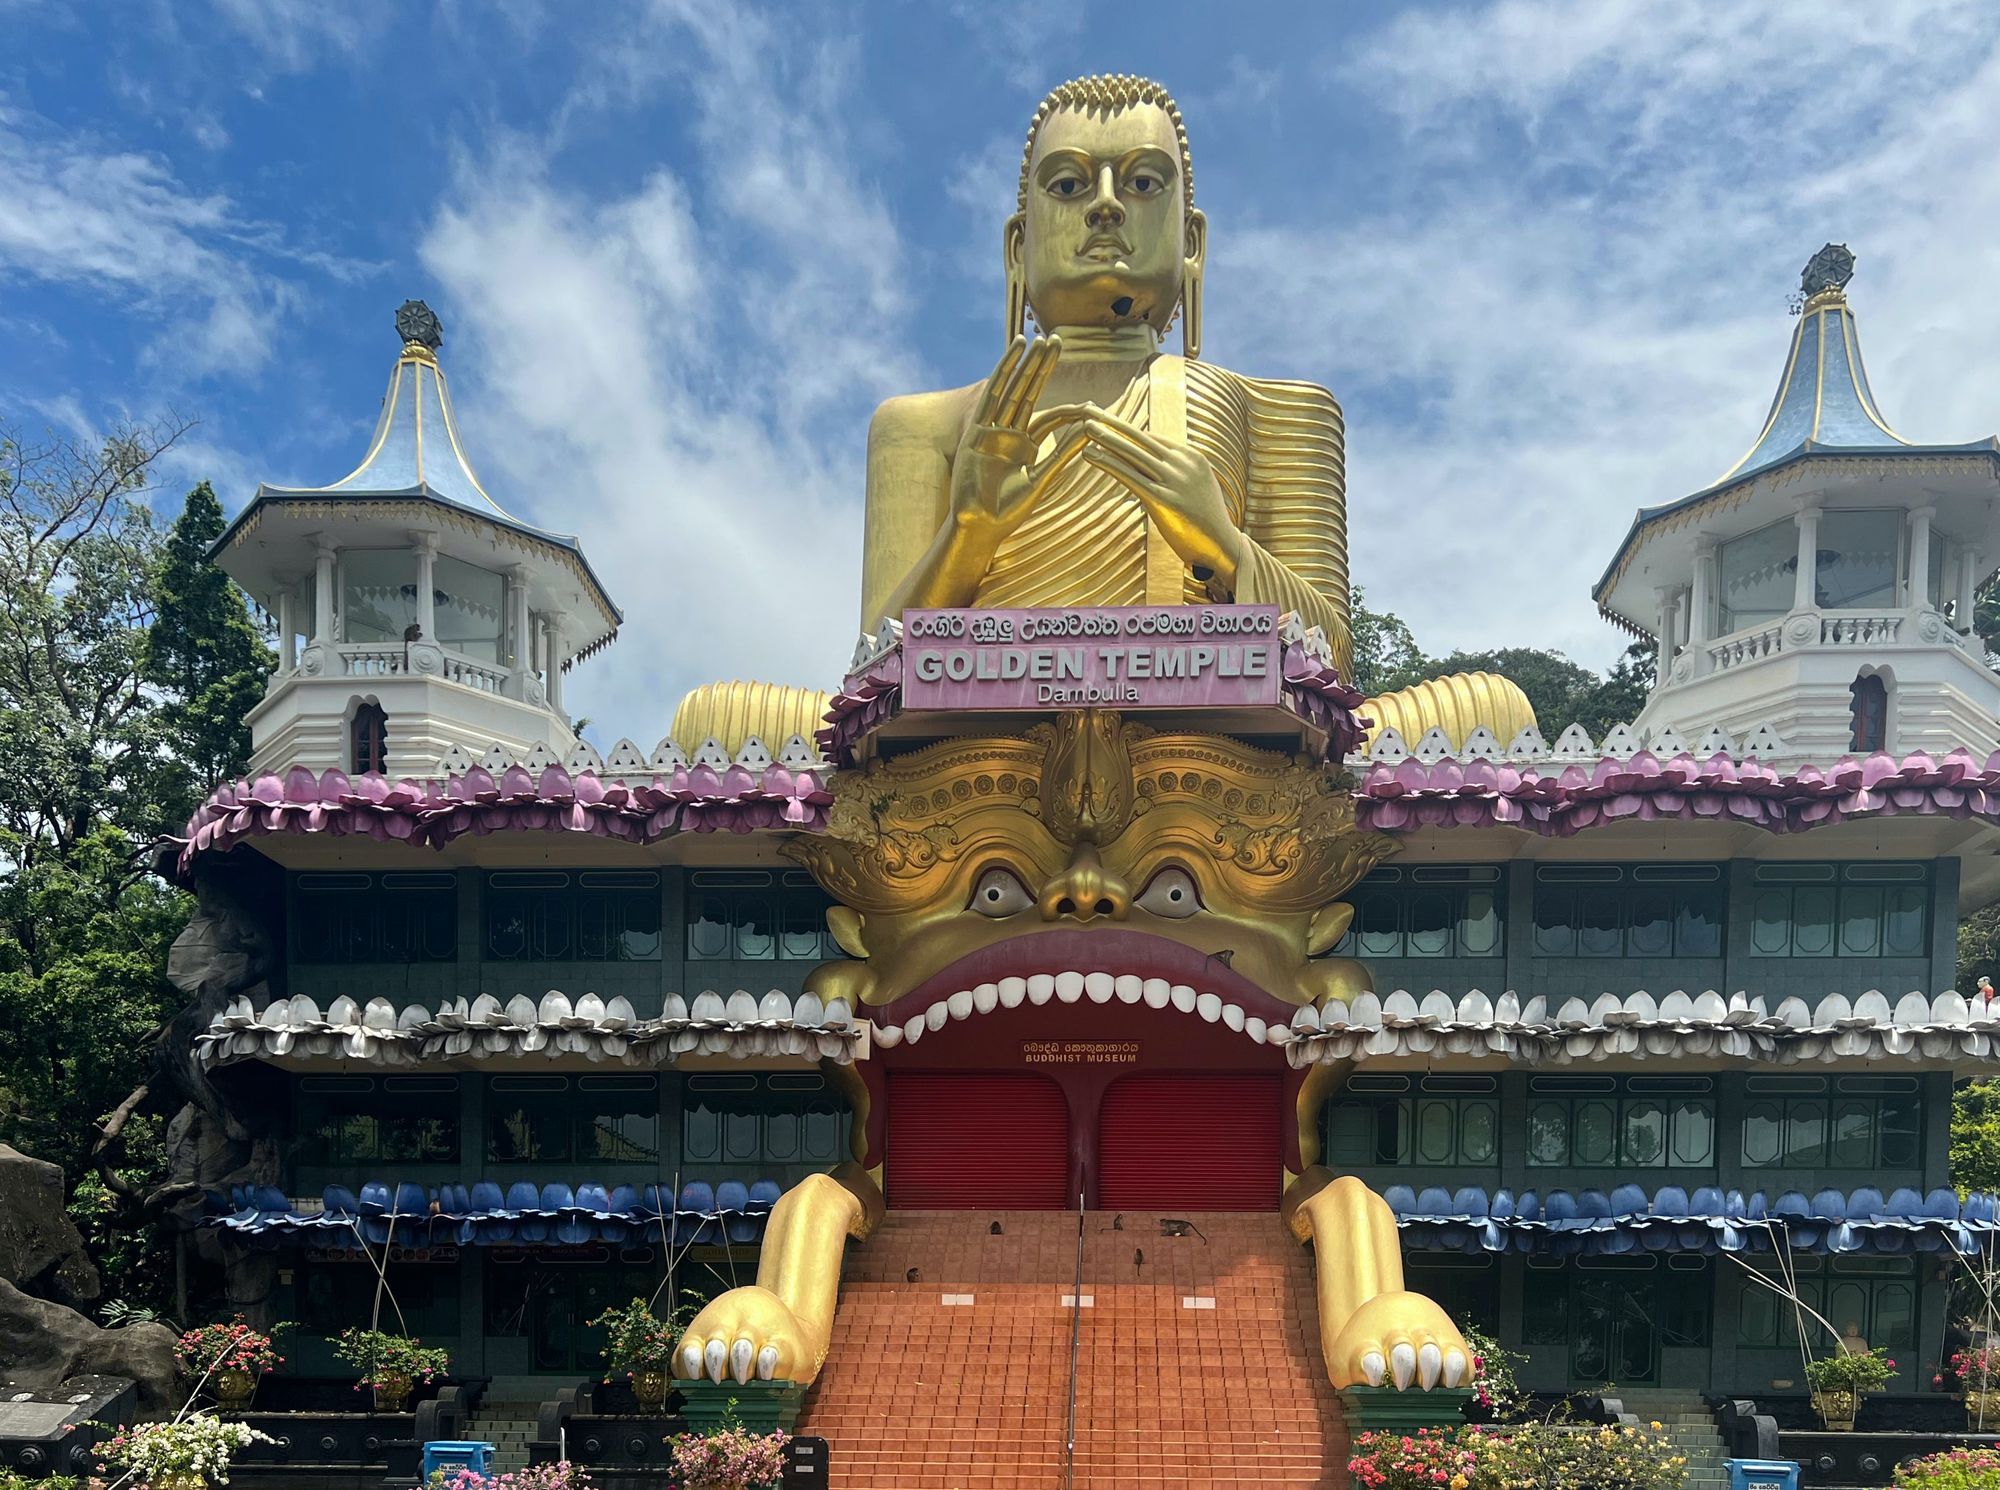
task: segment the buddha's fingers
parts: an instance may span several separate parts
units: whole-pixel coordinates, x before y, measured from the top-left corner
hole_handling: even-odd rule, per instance
[[[1038,442],[1046,437],[1051,430],[1059,426],[1086,421],[1099,412],[1096,405],[1085,403],[1071,403],[1053,406],[1035,413],[1027,424],[1027,433]]]
[[[1129,442],[1157,459],[1167,459],[1174,448],[1161,440],[1149,431],[1108,410],[1095,409],[1092,416],[1093,422],[1106,430],[1124,436]]]
[[[1078,430],[1067,437],[1029,470],[1031,496],[1037,501],[1052,483],[1090,443],[1088,433]]]
[[[1026,428],[1059,363],[1062,346],[1060,337],[1052,335],[1044,339],[1044,353],[1028,380],[1023,399],[1011,422],[1018,428]]]
[[[1035,396],[1046,381],[1044,369],[1052,370],[1054,358],[1059,351],[1059,343],[1052,338],[1038,337],[1027,349],[1001,394],[990,422],[1011,429],[1024,429],[1028,415],[1032,413]]]
[[[1163,481],[1168,473],[1167,463],[1170,457],[1166,449],[1155,442],[1137,440],[1129,430],[1122,429],[1094,416],[1086,425],[1094,443],[1106,451],[1120,456],[1138,468],[1149,472],[1154,481]]]
[[[1109,475],[1149,506],[1164,497],[1158,481],[1122,458],[1107,451],[1092,442],[1083,452],[1083,457],[1088,463]]]
[[[986,425],[994,422],[994,414],[1017,366],[1026,354],[1028,345],[1025,336],[1016,335],[1012,340],[987,381],[973,419],[974,425]]]

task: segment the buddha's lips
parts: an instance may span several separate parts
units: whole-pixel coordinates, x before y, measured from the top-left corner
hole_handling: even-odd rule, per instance
[[[1097,930],[1053,930],[1010,937],[964,956],[924,980],[918,987],[884,1005],[865,1006],[864,1012],[879,1023],[896,1024],[924,1014],[929,1007],[959,992],[1012,977],[1073,972],[1133,976],[1192,987],[1197,993],[1214,994],[1268,1024],[1287,1023],[1297,1007],[1266,992],[1219,958],[1169,938],[1123,928]]]

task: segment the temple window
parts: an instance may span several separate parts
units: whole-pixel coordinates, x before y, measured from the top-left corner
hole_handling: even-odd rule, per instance
[[[1888,713],[1888,690],[1883,677],[1877,673],[1856,678],[1850,689],[1850,713],[1851,735],[1849,749],[1856,752],[1878,752],[1886,749]]]
[[[1826,1258],[1798,1254],[1790,1259],[1801,1301],[1845,1334],[1850,1329],[1869,1346],[1908,1351],[1915,1346],[1916,1262],[1910,1258],[1846,1256]],[[1748,1278],[1741,1280],[1735,1344],[1740,1348],[1798,1350],[1797,1315],[1788,1299]],[[1784,1287],[1776,1259],[1746,1253],[1747,1263]],[[1813,1324],[1816,1349],[1830,1346],[1823,1329]]]
[[[488,1257],[483,1312],[484,1333],[495,1343],[488,1352],[503,1348],[520,1353],[512,1359],[517,1370],[554,1373],[601,1373],[605,1331],[587,1326],[611,1307],[656,1294],[666,1270],[657,1247],[589,1247],[574,1260],[548,1261],[523,1251],[495,1248]],[[498,1348],[499,1341],[522,1343]]]
[[[455,1076],[304,1076],[299,1081],[294,1162],[315,1165],[390,1163],[454,1164],[459,1161],[461,1142],[458,1083]]]
[[[314,965],[384,963],[449,962],[457,957],[457,901],[455,876],[449,872],[306,872],[295,875],[290,918],[292,957],[295,963]]]
[[[1750,953],[1757,957],[1926,957],[1929,939],[1930,869],[1925,864],[1861,862],[1845,864],[1764,864],[1754,867]]]
[[[1656,864],[1644,865],[1566,864],[1537,866],[1534,896],[1535,952],[1537,956],[1571,958],[1721,957],[1726,899],[1720,866],[1708,864]]]
[[[1715,1162],[1715,1102],[1709,1077],[1634,1076],[1540,1076],[1531,1078],[1526,1147],[1530,1167],[1618,1168],[1623,1169],[1710,1168]]]
[[[1411,1076],[1364,1073],[1350,1077],[1339,1099],[1325,1106],[1321,1123],[1324,1163],[1338,1167],[1389,1165],[1414,1167],[1491,1166],[1499,1162],[1499,1104],[1495,1079],[1489,1076]]]
[[[655,1163],[660,1157],[658,1079],[651,1075],[565,1076],[492,1076],[487,1087],[486,1159],[498,1163]]]
[[[1720,631],[1725,634],[1767,624],[1785,616],[1793,608],[1798,560],[1798,535],[1794,524],[1788,519],[1724,543],[1718,549],[1719,575]]]
[[[296,1293],[301,1328],[308,1334],[330,1336],[374,1318],[382,1285],[372,1261],[358,1254],[350,1260],[307,1257],[299,1261]],[[381,1314],[430,1344],[459,1335],[459,1264],[453,1247],[448,1257],[432,1258],[421,1248],[404,1248],[399,1243],[392,1279],[398,1313],[381,1304]]]
[[[723,1166],[743,1178],[759,1177],[772,1165],[832,1166],[847,1159],[850,1116],[847,1102],[816,1073],[780,1072],[761,1075],[752,1073],[692,1074],[684,1080],[682,1104],[682,1158],[685,1163]]]
[[[691,874],[686,956],[693,961],[761,960],[821,960],[844,956],[825,925],[825,912],[831,901],[803,871],[699,870]]]
[[[496,871],[487,875],[483,902],[484,940],[487,959],[500,961],[656,961],[661,955],[661,877],[656,871]]]
[[[1821,515],[1818,531],[1816,575],[1816,603],[1824,609],[1890,609],[1898,606],[1898,566],[1905,516],[1896,510],[1828,510]]]
[[[1744,1111],[1740,1139],[1741,1163],[1753,1169],[1917,1169],[1922,1157],[1922,1105],[1915,1077],[1842,1077],[1830,1089],[1826,1076],[1751,1076],[1745,1082],[1750,1100]]]
[[[1412,1251],[1404,1259],[1406,1287],[1438,1302],[1452,1320],[1465,1322],[1491,1335],[1499,1330],[1499,1304],[1502,1291],[1497,1260],[1488,1257]]]
[[[1347,957],[1402,958],[1503,957],[1505,949],[1501,871],[1495,866],[1425,866],[1408,868],[1388,866],[1372,872],[1350,897],[1355,907],[1355,921],[1332,955]]]
[[[387,715],[379,704],[371,701],[365,701],[358,705],[350,723],[349,769],[354,774],[374,773],[381,774],[387,772]]]
[[[340,555],[340,640],[352,644],[401,647],[417,617],[417,586],[418,556],[412,548],[344,550]]]
[[[492,666],[500,666],[506,606],[506,582],[503,576],[446,555],[438,555],[434,561],[434,625],[437,633],[433,640],[455,653]]]

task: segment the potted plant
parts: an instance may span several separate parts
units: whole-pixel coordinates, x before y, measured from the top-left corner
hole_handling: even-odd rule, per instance
[[[621,1374],[628,1379],[643,1411],[662,1413],[671,1388],[672,1351],[685,1322],[678,1316],[664,1321],[655,1316],[646,1301],[635,1296],[629,1303],[609,1309],[588,1323],[588,1327],[606,1329],[608,1341],[600,1353],[606,1364],[605,1382]]]
[[[259,1379],[283,1362],[275,1350],[274,1335],[292,1326],[286,1321],[273,1326],[270,1335],[255,1330],[240,1313],[231,1323],[205,1325],[182,1333],[174,1348],[175,1358],[182,1371],[196,1380],[198,1386],[206,1382],[223,1412],[241,1412],[249,1405]]]
[[[1893,1484],[1897,1490],[2000,1490],[2000,1450],[1985,1448],[1958,1448],[1917,1458],[1900,1465],[1893,1471]]]
[[[413,1338],[353,1326],[338,1336],[333,1346],[335,1358],[362,1371],[355,1389],[369,1388],[373,1391],[375,1410],[382,1412],[404,1412],[417,1383],[427,1384],[445,1375],[449,1368],[449,1353],[441,1348],[426,1348]]]
[[[1970,1424],[1976,1427],[1992,1424],[2000,1427],[2000,1346],[1990,1345],[1964,1348],[1950,1356],[1948,1368],[1960,1391]]]
[[[227,1421],[205,1414],[194,1414],[174,1421],[142,1423],[122,1429],[99,1449],[106,1468],[117,1467],[129,1472],[124,1478],[137,1481],[152,1490],[205,1490],[206,1485],[228,1485],[230,1462],[237,1451],[257,1442],[270,1443],[277,1441],[241,1422]]]
[[[435,1470],[426,1482],[427,1490],[594,1490],[594,1483],[586,1469],[564,1461],[491,1476],[483,1476],[469,1469]]]
[[[1861,1393],[1881,1390],[1893,1375],[1896,1365],[1880,1348],[1861,1352],[1839,1351],[1832,1355],[1807,1362],[1805,1370],[1814,1406],[1829,1431],[1853,1431]]]
[[[684,1433],[669,1439],[674,1477],[685,1490],[758,1490],[779,1485],[784,1470],[784,1447],[789,1437],[782,1431],[764,1434],[750,1432],[727,1415],[721,1428],[706,1434]]]

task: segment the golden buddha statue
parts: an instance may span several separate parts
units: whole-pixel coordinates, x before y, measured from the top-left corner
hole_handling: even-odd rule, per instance
[[[1194,204],[1189,146],[1178,107],[1157,83],[1111,75],[1064,83],[1041,104],[1028,131],[1016,211],[1003,230],[1008,348],[985,383],[889,399],[873,417],[868,450],[862,630],[909,607],[1270,603],[1324,630],[1342,672],[1350,672],[1342,416],[1330,393],[1314,384],[1251,379],[1198,361],[1208,222]],[[1162,353],[1161,338],[1179,315],[1185,355]],[[1023,338],[1026,312],[1046,334]]]

